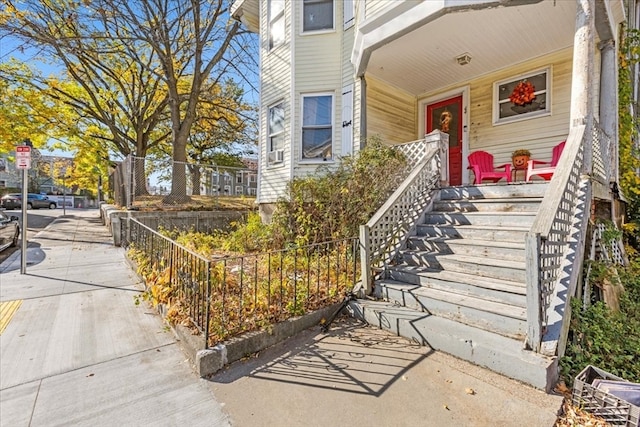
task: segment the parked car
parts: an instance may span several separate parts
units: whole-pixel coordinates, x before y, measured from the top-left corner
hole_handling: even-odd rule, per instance
[[[8,247],[17,246],[20,233],[19,218],[16,216],[9,216],[4,212],[0,210],[0,252]]]
[[[40,194],[30,193],[28,194],[27,209],[35,209],[44,208],[53,209],[57,208],[57,203],[46,196]],[[3,207],[8,210],[15,209],[21,209],[22,205],[22,194],[16,193],[11,194],[7,194],[0,199],[0,207]]]

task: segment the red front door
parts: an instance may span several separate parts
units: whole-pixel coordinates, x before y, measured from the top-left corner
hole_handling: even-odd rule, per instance
[[[462,116],[462,95],[452,98],[427,105],[426,110],[426,133],[438,129],[449,135],[449,179],[450,185],[462,185],[462,137],[463,133]]]

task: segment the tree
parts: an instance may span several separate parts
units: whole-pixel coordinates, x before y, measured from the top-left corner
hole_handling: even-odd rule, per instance
[[[131,30],[131,37],[144,43],[158,56],[161,66],[158,72],[167,88],[169,97],[168,104],[171,123],[171,136],[173,152],[172,183],[171,194],[165,198],[165,203],[182,202],[186,197],[186,176],[187,146],[191,132],[197,117],[197,109],[202,93],[210,92],[214,86],[220,84],[225,76],[237,71],[239,66],[253,60],[249,47],[255,38],[246,39],[240,36],[249,33],[242,30],[239,22],[231,20],[229,13],[230,0],[175,0],[171,1],[161,0],[138,1],[118,0],[103,0],[113,14],[114,23],[120,21],[119,27],[125,27]],[[189,76],[187,87],[181,84],[185,76]]]
[[[19,38],[26,45],[38,48],[42,54],[64,68],[64,76],[28,80],[32,89],[63,103],[78,113],[77,134],[91,137],[77,140],[81,143],[100,141],[109,145],[111,150],[124,156],[131,154],[144,159],[148,152],[169,141],[173,157],[172,198],[186,195],[185,168],[186,146],[195,118],[195,112],[202,93],[217,85],[231,73],[241,76],[237,68],[252,58],[237,23],[229,24],[228,0],[208,1],[174,0],[133,1],[115,0],[74,1],[60,0],[49,2],[33,0],[17,3],[11,0],[2,0],[3,8],[0,12],[0,32]],[[145,182],[139,182],[136,189],[146,189]]]
[[[208,93],[204,93],[196,111],[197,116],[190,134],[187,147],[188,169],[192,181],[191,186],[194,195],[199,194],[201,173],[200,171],[201,165],[210,165],[243,167],[241,156],[252,151],[257,139],[252,137],[247,121],[243,120],[243,112],[250,112],[252,108],[242,102],[243,91],[233,81],[229,81],[224,84],[210,88]]]

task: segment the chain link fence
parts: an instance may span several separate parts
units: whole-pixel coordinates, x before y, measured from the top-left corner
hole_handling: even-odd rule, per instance
[[[221,198],[228,199],[236,198],[251,199],[257,195],[257,166],[241,168],[236,167],[152,159],[129,156],[118,165],[110,176],[109,189],[116,205],[136,209],[156,206],[166,206],[215,207],[219,206]]]

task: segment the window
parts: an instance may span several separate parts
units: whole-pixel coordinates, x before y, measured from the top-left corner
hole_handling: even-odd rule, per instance
[[[249,182],[252,183],[256,183],[257,181],[257,175],[255,174],[250,174],[249,177]]]
[[[493,123],[498,124],[507,123],[551,114],[551,99],[550,82],[551,68],[546,68],[505,80],[494,83],[494,96]]]
[[[268,164],[283,163],[284,135],[284,103],[280,103],[269,108],[268,117]]]
[[[334,29],[334,14],[333,12],[334,4],[333,0],[303,0],[303,32]]]
[[[354,25],[355,7],[355,0],[343,0],[343,11],[344,29],[346,30]]]
[[[6,188],[7,184],[6,186],[6,181],[4,180],[0,180],[0,188]]]
[[[332,125],[333,95],[307,95],[303,96],[302,109],[302,115],[303,119],[302,128],[302,159],[307,160],[311,159],[330,160],[332,157],[332,140],[333,130]]]
[[[269,0],[268,6],[269,22],[269,50],[285,42],[285,19],[284,15],[285,5],[285,0]]]
[[[236,186],[236,195],[242,195],[243,193],[243,187],[241,186]]]
[[[236,183],[240,183],[240,185],[243,181],[243,179],[242,172],[239,172],[236,176]]]

